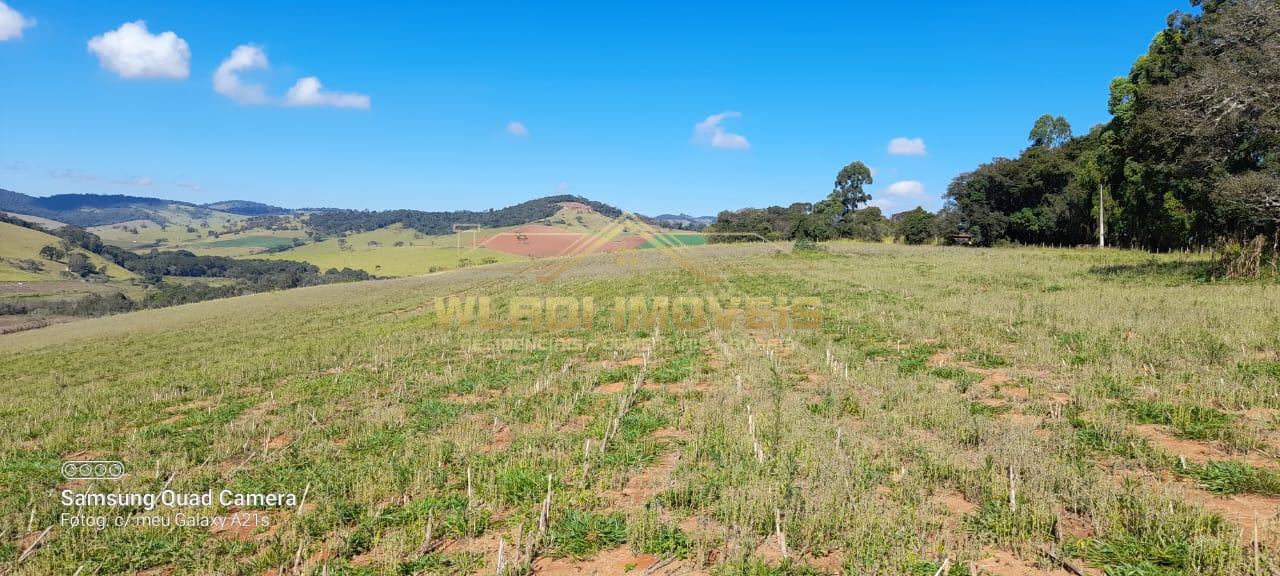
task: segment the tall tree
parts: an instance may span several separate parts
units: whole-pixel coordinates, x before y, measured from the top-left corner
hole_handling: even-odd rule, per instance
[[[1072,130],[1068,121],[1062,116],[1055,117],[1046,113],[1037,119],[1029,135],[1029,140],[1033,146],[1052,148],[1057,148],[1072,138]]]
[[[839,217],[841,218],[856,210],[861,205],[871,200],[871,196],[863,190],[864,185],[873,184],[873,179],[870,169],[860,161],[854,161],[841,169],[836,178],[832,191],[827,200],[839,209]]]

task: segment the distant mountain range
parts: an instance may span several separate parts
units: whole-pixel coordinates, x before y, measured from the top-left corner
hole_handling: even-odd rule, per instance
[[[700,230],[709,226],[716,221],[716,216],[692,216],[683,214],[664,214],[653,217],[653,221],[667,227],[694,230]]]
[[[240,216],[246,217],[309,214],[307,224],[318,231],[331,234],[372,230],[398,223],[427,234],[449,233],[453,224],[472,223],[490,227],[519,225],[551,217],[566,203],[580,203],[609,218],[621,216],[622,210],[611,205],[572,195],[562,195],[539,198],[503,208],[480,211],[451,211],[389,210],[381,211],[311,208],[293,210],[248,200],[231,200],[202,204],[157,198],[117,195],[71,194],[38,197],[0,189],[0,211],[32,216],[83,227],[103,226],[145,220],[163,224]],[[670,228],[701,229],[714,221],[714,217],[664,214],[655,218],[639,216],[649,222]]]
[[[218,212],[247,216],[272,215],[286,215],[294,212],[287,209],[251,201],[231,200],[202,205],[180,201],[155,198],[119,195],[67,194],[44,197],[35,197],[7,190],[0,189],[0,211],[30,215],[69,224],[85,227],[107,225],[136,220],[152,220],[162,224],[167,220],[166,215],[178,207],[190,217],[199,218],[205,213]]]

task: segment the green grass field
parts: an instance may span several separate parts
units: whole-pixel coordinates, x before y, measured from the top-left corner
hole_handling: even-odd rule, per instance
[[[664,235],[656,241],[652,239],[645,242],[639,248],[646,249],[665,247],[669,247],[673,245],[684,246],[702,246],[707,244],[707,237],[701,234],[683,233],[669,233]]]
[[[39,255],[40,249],[47,245],[60,246],[60,239],[47,233],[0,221],[0,281],[43,281],[58,280],[62,278],[60,272],[66,269],[66,264],[42,259]],[[95,254],[91,254],[81,250],[95,267],[107,266],[108,274],[113,279],[132,279],[135,275]],[[44,269],[35,272],[19,269],[16,264],[17,260],[36,260]]]
[[[211,230],[220,232],[228,226],[236,226],[247,217],[229,213],[174,204],[169,204],[166,208],[155,210],[156,218],[165,222],[164,226],[153,220],[138,220],[109,225],[92,227],[88,229],[102,238],[104,242],[128,249],[156,246],[163,249],[176,245],[191,242],[199,242]],[[187,232],[187,226],[194,228],[196,232]]]
[[[398,277],[419,275],[438,270],[458,268],[462,264],[477,265],[490,260],[501,262],[523,261],[527,258],[471,246],[471,235],[465,232],[460,238],[453,236],[425,236],[396,225],[374,231],[348,235],[345,239],[348,249],[343,249],[338,238],[329,238],[322,242],[313,242],[288,251],[252,256],[258,258],[304,261],[318,266],[321,270],[349,268],[362,269],[372,274],[387,277]]]
[[[0,337],[0,565],[17,574],[496,574],[540,573],[773,575],[860,574],[1071,574],[1151,575],[1270,574],[1280,569],[1280,311],[1277,285],[1201,282],[1206,261],[1112,250],[972,249],[841,243],[822,254],[793,254],[787,245],[720,245],[689,249],[686,261],[655,250],[636,251],[625,269],[604,254],[565,267],[555,260],[514,263],[402,279],[298,289],[88,320]],[[170,526],[93,529],[60,525],[59,490],[158,491],[166,486],[184,493],[221,490],[306,493],[305,502],[288,508],[196,506],[178,511],[218,517],[266,515],[271,525],[227,530]],[[609,307],[615,297],[708,297],[731,307],[733,298],[758,298],[799,311],[795,298],[820,298],[817,327],[614,324]],[[594,298],[595,323],[441,326],[435,296],[488,296],[500,311],[516,298]],[[67,481],[58,474],[63,459],[119,459],[129,471],[120,481]],[[88,505],[70,512],[145,519],[175,511]]]
[[[286,246],[292,244],[292,238],[279,236],[251,235],[244,235],[237,237],[217,240],[205,243],[207,247],[214,248],[237,248],[241,247],[256,248],[272,248],[280,246]]]

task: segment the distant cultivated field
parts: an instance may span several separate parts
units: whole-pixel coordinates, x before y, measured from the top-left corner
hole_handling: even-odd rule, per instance
[[[645,249],[656,248],[663,248],[675,245],[688,246],[701,246],[707,244],[707,237],[701,234],[679,233],[670,233],[664,235],[660,238],[645,241],[640,247]]]
[[[463,264],[477,265],[491,260],[501,262],[520,261],[526,258],[471,246],[470,234],[464,234],[460,240],[452,236],[424,236],[396,225],[378,230],[348,235],[345,239],[347,248],[343,249],[337,237],[331,237],[322,242],[312,242],[288,251],[251,256],[257,258],[303,261],[319,266],[320,270],[349,268],[361,269],[378,276],[396,277],[426,274],[434,269],[453,269]]]
[[[1280,568],[1280,305],[1277,285],[1201,283],[1205,261],[1110,250],[974,249],[838,243],[826,254],[792,254],[786,245],[716,245],[680,251],[636,250],[622,267],[613,255],[592,255],[569,267],[556,260],[503,264],[413,278],[292,290],[102,318],[0,337],[0,561],[19,574],[123,573],[208,574],[496,574],[562,574],[1070,574],[1066,568],[1117,575],[1269,574]],[[183,493],[222,490],[307,493],[305,503],[289,509],[191,509],[214,516],[267,514],[271,526],[228,530],[182,527],[84,529],[59,526],[58,490],[157,491],[166,485]],[[821,323],[816,329],[616,327],[603,306],[617,297],[708,297],[730,306],[730,298],[820,298]],[[602,309],[592,326],[440,326],[433,297],[449,296],[592,298]],[[58,472],[67,459],[122,459],[129,471],[121,481],[68,482]],[[138,508],[88,507],[93,513],[146,517]],[[538,281],[536,271],[563,271],[552,281]]]
[[[239,215],[175,204],[170,204],[166,209],[157,211],[157,217],[165,221],[164,227],[152,220],[139,220],[93,227],[88,229],[102,238],[104,242],[128,249],[135,249],[141,246],[154,245],[162,239],[164,246],[201,240],[209,230],[222,231],[226,226],[238,224],[246,218]],[[187,232],[187,226],[194,228],[196,232]]]

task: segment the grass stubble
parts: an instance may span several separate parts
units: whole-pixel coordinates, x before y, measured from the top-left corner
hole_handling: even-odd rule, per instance
[[[785,247],[713,246],[685,251],[700,269],[716,271],[721,281],[708,286],[657,251],[645,251],[623,272],[606,256],[588,257],[553,284],[534,282],[514,263],[391,281],[308,288],[90,320],[0,338],[0,566],[13,573],[294,574],[752,574],[1271,574],[1280,569],[1280,465],[1280,290],[1271,285],[1189,282],[1181,278],[1115,274],[1149,265],[1149,255],[1120,251],[950,249],[838,243],[824,254],[791,254]],[[614,328],[610,323],[558,331],[438,326],[431,299],[446,294],[551,296],[708,295],[820,296],[824,318],[820,330]],[[307,492],[296,510],[203,510],[210,515],[269,513],[270,527],[216,532],[198,528],[75,529],[59,525],[58,490],[155,491],[166,486],[181,491]],[[123,460],[130,473],[119,482],[73,483],[59,477],[58,464],[69,457]]]

